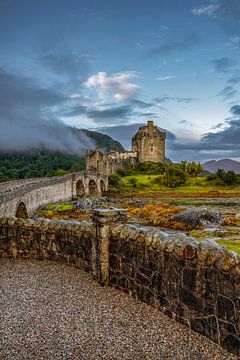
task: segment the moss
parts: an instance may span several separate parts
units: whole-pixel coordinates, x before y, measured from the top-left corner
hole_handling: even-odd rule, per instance
[[[74,208],[75,207],[71,204],[48,204],[46,207],[47,210],[59,212],[59,213],[64,212],[72,211]]]

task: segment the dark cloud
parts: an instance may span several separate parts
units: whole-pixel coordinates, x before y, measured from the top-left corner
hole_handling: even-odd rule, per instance
[[[131,104],[132,104],[140,108],[145,109],[149,108],[156,105],[157,104],[153,101],[154,102],[147,102],[137,99],[133,99],[131,100]]]
[[[90,64],[88,56],[80,55],[76,53],[65,53],[63,54],[48,54],[43,56],[39,59],[41,64],[61,79],[63,76],[66,80],[70,80],[70,86],[76,85],[80,86],[87,78],[89,74]]]
[[[43,88],[30,78],[8,72],[4,69],[0,69],[0,151],[23,151],[32,148],[40,147],[46,149],[59,150],[67,152],[82,153],[90,144],[90,140],[84,135],[79,140],[74,137],[72,133],[59,119],[54,113],[54,109],[63,106],[67,100],[64,94],[53,89]]]
[[[240,83],[240,77],[236,76],[237,77],[233,77],[228,80],[228,83],[231,84],[235,85]]]
[[[88,107],[84,105],[78,105],[80,104],[76,105],[69,106],[69,109],[63,111],[59,111],[61,112],[63,116],[68,117],[73,117],[83,115],[87,113],[88,109]]]
[[[106,109],[94,110],[88,110],[85,114],[90,118],[96,121],[97,122],[104,120],[108,121],[109,120],[116,122],[116,121],[119,122],[119,120],[123,121],[132,113],[132,109],[129,105],[125,105],[123,106],[110,108]]]
[[[201,39],[198,34],[192,33],[187,36],[183,39],[171,41],[171,40],[166,41],[165,43],[158,46],[149,50],[146,54],[146,57],[151,58],[153,57],[165,55],[166,56],[172,54],[173,52],[180,51],[184,51],[189,49],[195,46],[200,43]]]
[[[232,106],[230,110],[233,115],[236,116],[240,116],[240,105],[235,105],[233,106]]]
[[[211,63],[213,66],[213,70],[218,73],[225,73],[233,70],[233,69],[235,65],[237,63],[230,58],[226,57],[222,57],[222,58],[215,59],[211,61]]]
[[[234,117],[225,121],[225,123],[221,123],[215,128],[219,131],[206,133],[198,142],[187,142],[183,143],[178,141],[174,141],[172,150],[180,153],[185,156],[200,159],[198,160],[215,159],[225,157],[231,157],[233,158],[240,157],[240,144],[239,140],[240,136],[240,119],[238,118],[240,115],[240,105],[235,105],[230,108],[230,111]]]
[[[222,96],[223,97],[227,100],[235,96],[238,92],[233,86],[226,86],[223,90],[218,93],[218,96]]]
[[[187,120],[180,120],[179,123],[182,124],[186,124],[187,122]]]
[[[169,101],[174,101],[180,103],[190,103],[197,100],[197,98],[189,97],[173,97],[166,95],[161,96],[163,97],[153,99],[154,102],[157,103],[163,103]]]
[[[140,114],[139,113],[138,117],[155,117],[153,118],[159,117],[159,115],[153,112],[148,112]]]

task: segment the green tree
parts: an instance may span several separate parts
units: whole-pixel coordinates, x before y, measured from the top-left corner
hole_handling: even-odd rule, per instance
[[[185,173],[181,168],[176,165],[168,165],[170,166],[166,166],[166,172],[165,172],[163,180],[165,185],[168,187],[172,187],[172,188],[185,184],[187,179],[187,175]]]
[[[112,175],[111,173],[108,177],[109,185],[117,188],[121,185],[122,181],[120,176],[118,174],[114,173]]]

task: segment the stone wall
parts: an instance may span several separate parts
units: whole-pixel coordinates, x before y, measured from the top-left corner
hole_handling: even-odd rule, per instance
[[[92,272],[92,242],[94,231],[92,223],[83,222],[78,224],[56,221],[24,219],[11,218],[0,218],[0,257],[30,259],[58,261],[70,264],[88,272]]]
[[[182,235],[175,234],[168,236],[160,230],[130,224],[126,224],[127,218],[126,211],[119,209],[94,210],[93,223],[77,223],[57,221],[8,218],[0,218],[0,256],[4,257],[62,261],[92,273],[94,278],[103,285],[110,285],[135,297],[155,307],[171,317],[208,337],[228,350],[240,356],[240,256],[218,245],[213,240],[208,240],[198,243],[192,238]]]
[[[240,355],[240,256],[217,245],[214,241],[208,240],[198,244],[194,239],[183,236],[177,238],[173,235],[168,237],[160,231],[144,227],[140,228],[132,225],[120,225],[112,229],[109,241],[109,284],[159,309],[169,316],[185,324],[194,330],[204,335],[233,353]]]
[[[83,188],[83,196],[93,196],[90,191],[90,182],[92,181],[96,184],[97,194],[93,195],[101,196],[103,187],[106,191],[108,188],[108,180],[107,176],[93,171],[86,171],[73,174],[70,174],[63,176],[44,178],[30,179],[0,183],[0,216],[9,216],[7,217],[15,216],[19,203],[23,202],[25,204],[28,214],[32,214],[33,211],[42,205],[62,201],[67,201],[77,198],[77,183],[81,180]]]

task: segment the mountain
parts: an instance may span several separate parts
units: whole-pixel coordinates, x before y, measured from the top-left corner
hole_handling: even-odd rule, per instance
[[[12,180],[16,180],[26,178],[50,176],[63,175],[67,173],[80,171],[85,169],[85,165],[84,154],[73,154],[64,152],[59,150],[57,151],[49,150],[43,147],[41,149],[39,146],[29,150],[21,151],[16,150],[9,153],[0,152],[0,182]],[[83,142],[83,134],[87,136],[86,141],[90,148],[99,147],[103,152],[116,151],[124,151],[124,149],[120,143],[112,139],[110,136],[93,131],[76,129],[77,128],[71,128],[75,139],[79,137],[79,141]]]
[[[115,140],[110,136],[106,134],[103,134],[99,132],[82,129],[72,128],[72,130],[73,134],[77,137],[82,133],[90,138],[97,145],[95,146],[99,148],[105,153],[107,153],[111,151],[116,151],[121,152],[125,151],[124,147],[119,142]]]
[[[203,162],[204,169],[208,171],[213,173],[217,172],[218,169],[222,169],[226,171],[233,171],[238,174],[240,174],[240,162],[234,160],[228,159],[222,159],[220,160],[211,160],[204,163]]]

